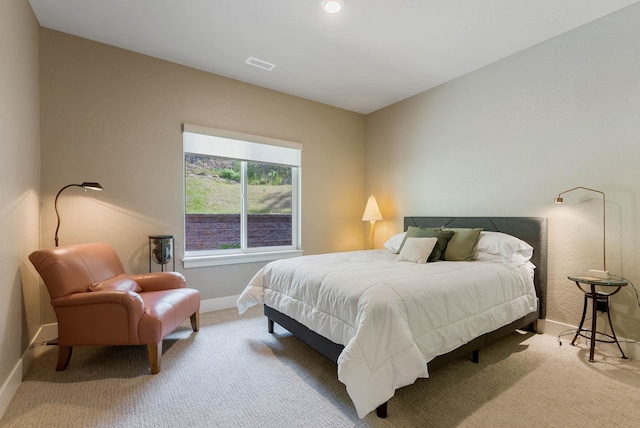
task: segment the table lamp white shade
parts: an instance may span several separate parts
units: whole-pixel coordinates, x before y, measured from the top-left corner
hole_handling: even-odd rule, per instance
[[[371,195],[368,199],[362,218],[362,221],[370,221],[370,247],[373,248],[375,226],[375,222],[379,220],[383,220],[383,218],[376,199],[374,195]]]
[[[373,221],[382,220],[383,218],[381,213],[376,199],[374,195],[371,195],[368,200],[362,217],[362,221]]]

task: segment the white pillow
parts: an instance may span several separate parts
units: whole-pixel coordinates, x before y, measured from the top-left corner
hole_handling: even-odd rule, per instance
[[[397,253],[403,241],[406,234],[406,232],[402,232],[389,238],[383,245],[384,247]]]
[[[424,264],[433,250],[438,240],[436,237],[431,237],[427,238],[407,238],[399,254],[396,258],[396,261],[405,261]]]
[[[533,254],[533,248],[527,243],[513,236],[499,232],[482,231],[480,235],[475,260],[489,260],[498,261],[513,266],[520,266],[529,261]]]

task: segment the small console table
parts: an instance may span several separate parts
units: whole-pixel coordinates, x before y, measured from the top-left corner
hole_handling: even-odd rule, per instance
[[[595,342],[615,343],[620,351],[623,359],[627,359],[615,334],[610,314],[609,301],[609,297],[619,292],[622,287],[628,285],[628,281],[620,277],[608,279],[602,279],[588,276],[570,275],[568,279],[575,282],[577,286],[584,294],[584,305],[581,319],[576,333],[570,345],[574,345],[578,335],[590,340],[590,347],[589,362],[594,362]],[[597,311],[599,307],[607,313],[608,318],[611,329],[611,334],[597,332],[596,322],[597,318]],[[589,299],[592,301],[592,309],[591,330],[583,328]],[[603,291],[597,291],[596,287],[612,290],[607,292]],[[597,335],[603,337],[598,340]]]

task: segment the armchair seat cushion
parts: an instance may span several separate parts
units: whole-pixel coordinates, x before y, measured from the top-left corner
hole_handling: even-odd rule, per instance
[[[143,301],[144,310],[144,314],[140,321],[138,332],[140,344],[150,344],[157,343],[174,330],[186,319],[199,310],[200,302],[200,295],[197,290],[188,288],[182,288],[170,290],[145,292],[139,294]]]

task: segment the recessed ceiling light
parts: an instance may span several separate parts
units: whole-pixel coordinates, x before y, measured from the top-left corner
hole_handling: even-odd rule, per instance
[[[327,13],[331,14],[335,14],[340,12],[344,6],[344,0],[327,0],[323,2],[323,10]]]

